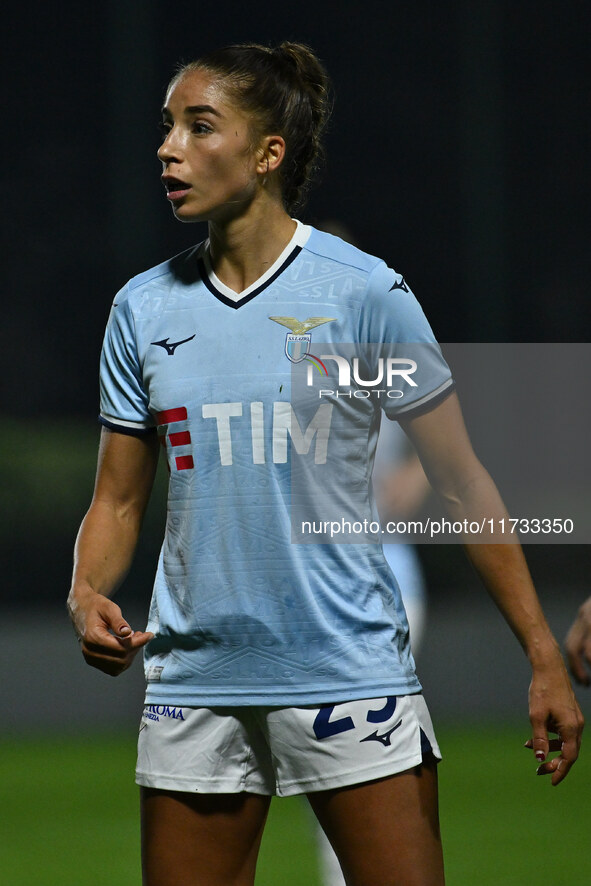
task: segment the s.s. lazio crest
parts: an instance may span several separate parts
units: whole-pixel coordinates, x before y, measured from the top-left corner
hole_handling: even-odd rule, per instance
[[[311,334],[296,335],[292,333],[286,335],[285,348],[285,354],[291,362],[296,363],[303,361],[309,352],[311,339]]]
[[[307,331],[325,323],[334,321],[337,318],[315,317],[306,318],[306,320],[300,321],[293,317],[277,316],[268,317],[275,322],[288,328],[292,331],[286,335],[285,346],[285,354],[292,363],[299,363],[306,359],[316,362],[318,358],[314,358],[314,355],[310,354],[311,334]]]

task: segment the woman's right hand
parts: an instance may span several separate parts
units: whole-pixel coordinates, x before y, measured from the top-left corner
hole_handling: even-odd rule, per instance
[[[107,597],[90,590],[80,594],[72,590],[68,599],[68,611],[80,643],[85,662],[111,676],[117,676],[130,667],[137,652],[147,644],[154,636],[151,632],[134,631],[123,617],[120,607]]]

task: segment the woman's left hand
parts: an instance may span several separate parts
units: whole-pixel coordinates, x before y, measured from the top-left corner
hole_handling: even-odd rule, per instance
[[[570,683],[562,658],[557,650],[555,656],[542,666],[534,666],[529,693],[530,720],[532,727],[532,738],[526,742],[525,746],[533,750],[539,763],[537,774],[542,775],[551,774],[551,783],[556,786],[565,778],[578,756],[584,720]],[[548,754],[559,751],[557,756],[548,759]],[[550,738],[549,733],[556,734],[558,738]]]

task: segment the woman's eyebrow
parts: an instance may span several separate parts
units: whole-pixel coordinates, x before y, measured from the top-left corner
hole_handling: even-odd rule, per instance
[[[200,113],[209,113],[219,118],[223,118],[222,114],[210,105],[195,105],[185,107],[184,111],[185,115]],[[161,110],[162,116],[172,116],[168,106],[162,106]]]
[[[202,113],[210,113],[213,115],[221,118],[223,115],[213,107],[209,105],[196,105],[194,106],[187,106],[185,109],[185,114]]]

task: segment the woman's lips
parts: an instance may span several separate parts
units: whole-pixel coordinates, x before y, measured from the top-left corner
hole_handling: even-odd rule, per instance
[[[172,202],[181,199],[186,196],[191,189],[190,185],[180,180],[171,177],[163,176],[162,180],[167,191],[167,199]]]
[[[186,188],[168,191],[167,196],[168,201],[175,201],[181,199],[187,195],[190,191],[190,187],[186,187]]]

